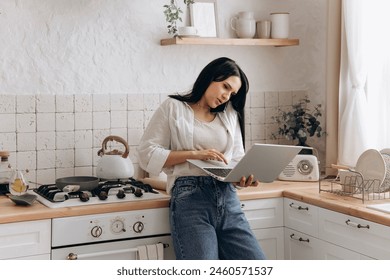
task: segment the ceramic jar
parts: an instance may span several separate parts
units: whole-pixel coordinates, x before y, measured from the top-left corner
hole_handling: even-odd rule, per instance
[[[271,38],[280,39],[285,39],[289,37],[289,13],[285,12],[277,12],[275,13],[271,13],[271,20],[272,24],[271,31]]]
[[[238,38],[252,38],[255,36],[256,30],[256,21],[254,18],[254,13],[252,12],[239,12],[238,15],[231,18],[231,28],[235,31]]]

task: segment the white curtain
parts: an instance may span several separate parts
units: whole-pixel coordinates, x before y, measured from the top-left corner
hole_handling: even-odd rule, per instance
[[[338,162],[342,164],[354,167],[361,153],[370,148],[375,148],[379,150],[383,148],[390,148],[389,126],[390,122],[390,117],[387,112],[390,107],[389,100],[389,49],[387,40],[390,23],[390,16],[385,13],[389,11],[390,3],[386,0],[343,0],[342,9],[342,35],[339,104],[339,149]]]

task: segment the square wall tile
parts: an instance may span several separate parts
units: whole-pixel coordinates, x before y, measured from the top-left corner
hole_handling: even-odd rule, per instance
[[[128,118],[128,128],[141,128],[142,130],[144,123],[144,112],[139,110],[137,111],[129,111],[127,116]]]
[[[75,145],[75,135],[74,131],[66,131],[64,132],[56,132],[56,149],[73,149]]]
[[[37,169],[47,169],[54,168],[55,166],[55,159],[56,155],[55,150],[43,150],[41,151],[37,151]]]
[[[56,122],[55,113],[37,113],[36,117],[37,119],[37,130],[38,132],[47,131],[55,131],[55,124]]]
[[[17,101],[17,105],[16,109],[17,113],[35,113],[36,111],[36,96],[34,95],[18,95],[17,97],[16,95]]]
[[[30,132],[26,133],[17,133],[17,151],[35,151],[36,149],[36,134],[35,132],[33,133]]]
[[[75,140],[74,138],[75,143],[75,147],[76,149],[87,148],[91,148],[93,147],[92,134],[92,130],[82,130],[78,131],[75,131]]]
[[[264,124],[265,122],[265,109],[263,108],[252,108],[250,112],[251,113],[250,117],[251,121],[250,123],[256,125],[260,124]]]
[[[292,101],[292,92],[288,91],[282,91],[284,92],[279,92],[279,106],[291,106],[293,104]]]
[[[5,113],[10,113],[14,114],[16,111],[16,96],[14,95],[0,95],[0,112]]]
[[[24,114],[16,114],[17,132],[36,132],[37,128],[36,119],[36,115],[31,113],[28,113]]]
[[[11,132],[7,133],[3,132],[0,131],[0,150],[6,150],[12,152],[16,151],[16,132]],[[1,114],[0,116],[1,118]]]
[[[44,113],[50,112],[53,113],[55,112],[55,95],[37,95],[36,100],[36,108],[37,112]]]
[[[278,92],[265,92],[265,96],[264,94],[265,100],[265,106],[266,108],[273,107],[277,107],[279,104],[279,96]]]
[[[74,154],[74,150],[72,149],[68,149],[60,150],[62,149],[57,149],[56,152],[56,168],[73,168],[75,164]]]
[[[110,129],[110,123],[111,125],[110,116],[110,112],[108,111],[106,112],[93,112],[93,127],[91,127],[95,130],[108,129]]]
[[[75,152],[75,166],[79,167],[84,166],[92,166],[93,164],[93,157],[92,152],[93,154],[93,149],[91,148],[87,148],[85,149],[76,149]]]
[[[138,110],[143,110],[144,108],[144,96],[141,94],[130,94],[127,99],[128,105],[127,107],[129,111]]]
[[[110,95],[104,94],[94,94],[92,98],[93,102],[93,106],[92,108],[93,112],[108,112],[110,109]]]
[[[126,111],[127,109],[128,102],[127,99],[127,95],[121,94],[114,94],[110,95],[110,110],[113,111]]]
[[[15,132],[16,130],[16,115],[14,114],[2,114],[1,112],[0,117],[0,133],[11,132]]]
[[[265,93],[263,92],[251,92],[250,97],[250,107],[255,108],[264,108],[265,106]]]
[[[51,132],[37,132],[36,143],[36,148],[38,151],[41,150],[54,150],[56,146],[56,135],[54,131],[49,131]]]
[[[53,168],[50,168],[46,169],[38,169],[36,173],[36,182],[40,184],[51,184],[55,183],[56,176],[55,169]]]
[[[110,127],[113,128],[123,128],[127,127],[127,121],[128,123],[127,116],[127,111],[111,111],[111,122]]]
[[[72,95],[57,95],[55,100],[56,102],[56,113],[61,113],[59,112],[68,113],[74,112],[74,96]]]
[[[92,112],[76,112],[75,115],[75,130],[79,130],[92,129]]]
[[[92,112],[92,107],[93,103],[92,99],[92,95],[75,95],[74,98],[74,102],[75,112]]]
[[[74,113],[56,113],[56,131],[74,131],[75,127]]]
[[[26,151],[24,152],[17,152],[17,164],[15,167],[16,169],[21,170],[34,170],[36,169],[36,165],[37,155],[36,151]]]

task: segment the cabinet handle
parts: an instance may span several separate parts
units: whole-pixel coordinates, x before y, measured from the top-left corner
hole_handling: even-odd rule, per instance
[[[299,210],[304,210],[308,211],[309,209],[308,207],[304,207],[293,204],[295,203],[290,203],[289,206],[294,209]]]
[[[301,242],[308,242],[309,244],[310,240],[308,238],[304,239],[301,237],[298,238],[297,236],[296,238],[294,234],[292,234],[291,233],[290,238]]]
[[[358,223],[354,222],[352,222],[349,218],[345,223],[350,226],[356,227],[359,228],[365,228],[369,229],[371,227],[368,225],[362,225]]]

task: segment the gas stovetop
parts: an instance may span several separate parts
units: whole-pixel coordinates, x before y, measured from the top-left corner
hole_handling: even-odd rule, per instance
[[[57,188],[55,184],[42,185],[35,189],[28,192],[38,195],[37,196],[37,200],[41,203],[50,208],[59,208],[77,206],[83,206],[100,204],[115,203],[149,200],[170,197],[167,195],[159,192],[152,188],[149,184],[145,184],[130,177],[128,180],[104,181],[100,181],[97,188],[90,191],[65,192]]]

